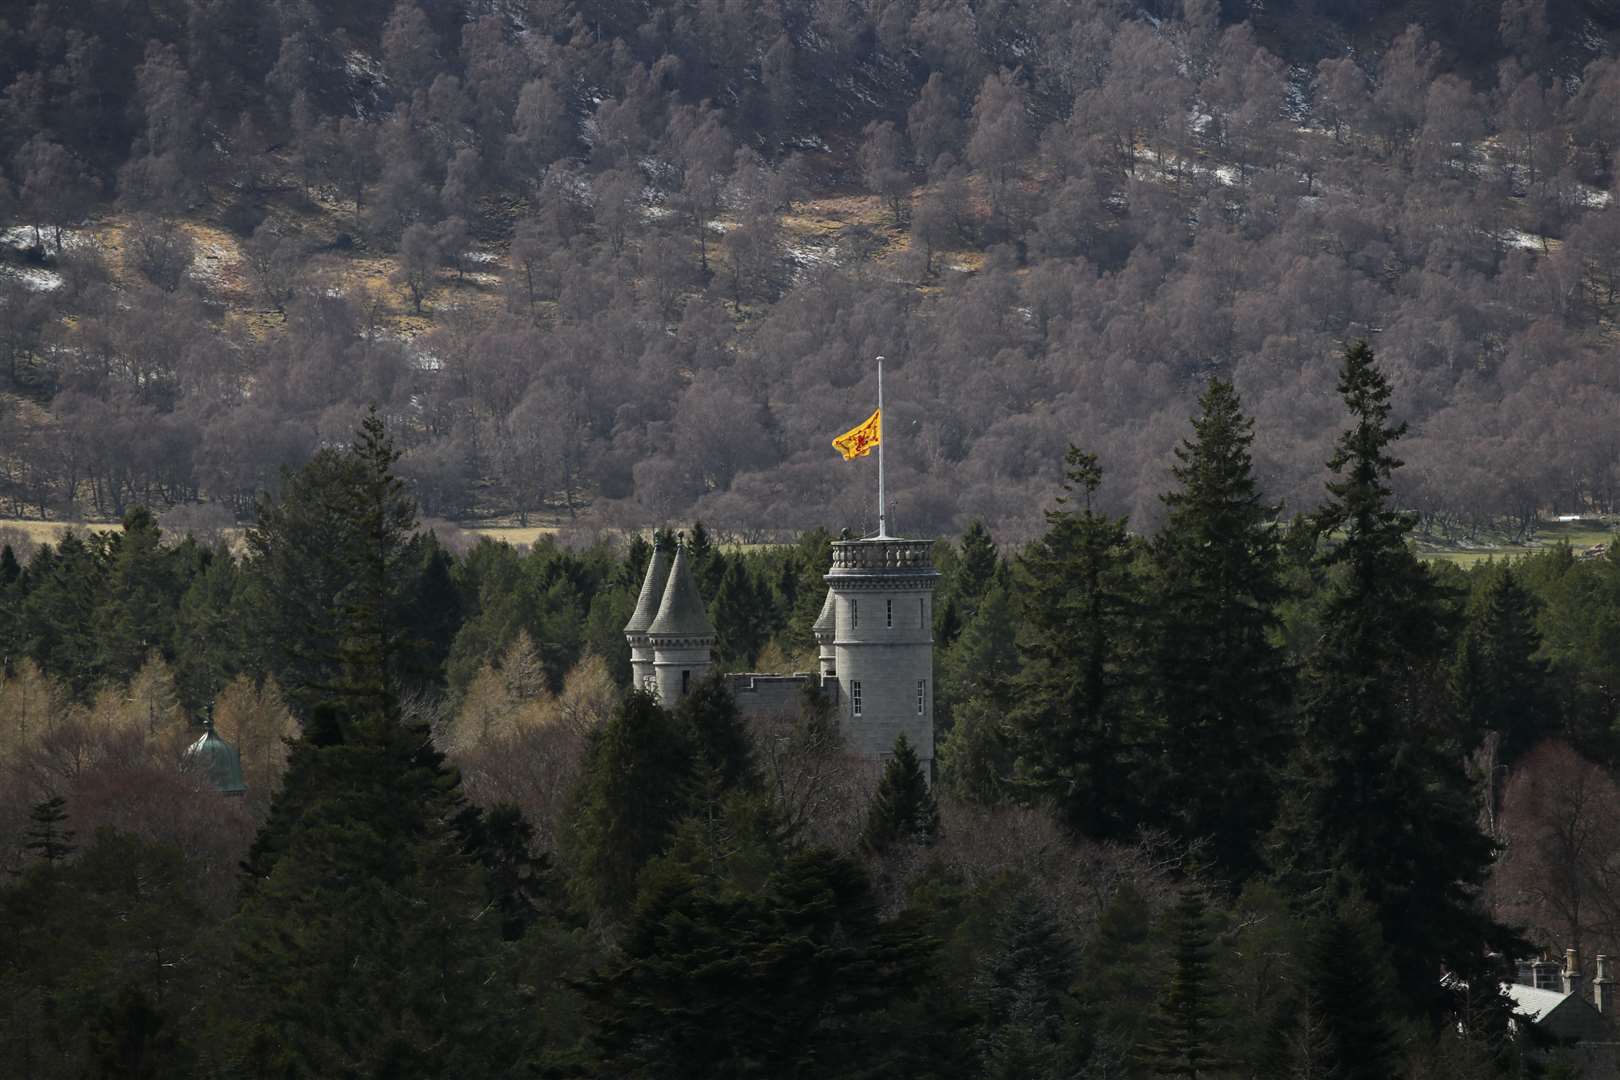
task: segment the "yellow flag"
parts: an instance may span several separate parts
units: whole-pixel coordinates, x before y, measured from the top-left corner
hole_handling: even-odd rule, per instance
[[[833,447],[838,450],[846,461],[869,454],[881,442],[881,409],[873,412],[867,420],[832,441]]]

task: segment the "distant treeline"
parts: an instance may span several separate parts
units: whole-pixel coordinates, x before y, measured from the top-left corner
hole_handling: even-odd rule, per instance
[[[1361,343],[1346,349],[1337,386],[1348,413],[1317,510],[1284,529],[1252,472],[1252,425],[1230,383],[1211,379],[1179,448],[1160,529],[1139,537],[1099,507],[1100,459],[1072,446],[1043,533],[1009,560],[979,525],[939,551],[939,776],[932,786],[903,740],[879,770],[842,752],[839,721],[812,695],[793,714],[744,722],[722,680],[703,681],[671,711],[626,685],[620,628],[649,552],[479,546],[454,555],[421,531],[382,418],[368,415],[350,446],[324,449],[259,503],[243,556],[162,539],[143,510],[105,541],[70,537],[18,563],[0,555],[11,657],[0,691],[0,839],[9,876],[0,892],[0,1053],[27,1077],[177,1073],[206,1076],[1027,1077],[1513,1077],[1562,1064],[1510,1019],[1498,980],[1538,945],[1615,950],[1614,866],[1620,862],[1611,636],[1620,619],[1620,562],[1574,560],[1567,549],[1469,572],[1425,565],[1408,548],[1412,516],[1395,508],[1391,385]],[[791,659],[820,603],[829,539],[747,555],[719,552],[691,533],[728,668]],[[220,796],[179,754],[201,709],[240,747],[248,797]]]
[[[1256,464],[1267,487],[1293,509],[1312,505],[1328,452],[1335,354],[1347,339],[1374,335],[1412,427],[1400,500],[1454,529],[1537,512],[1616,508],[1612,339],[1620,213],[1610,208],[1620,65],[1569,47],[1570,12],[1539,0],[1432,6],[1431,22],[1349,55],[1282,59],[1263,43],[1373,33],[1390,15],[1376,3],[1271,4],[1251,23],[1235,5],[893,2],[865,4],[350,4],[220,3],[35,5],[0,23],[0,209],[19,251],[0,277],[0,375],[12,389],[0,419],[0,500],[13,515],[106,514],[204,499],[243,519],[280,469],[342,439],[367,404],[389,417],[414,494],[433,516],[575,514],[622,526],[696,516],[729,529],[862,522],[865,504],[824,444],[875,398],[869,358],[887,355],[896,517],[920,531],[957,531],[980,516],[1005,540],[1034,537],[1068,440],[1110,450],[1102,504],[1151,525],[1179,426],[1211,373],[1233,380],[1257,422]],[[231,229],[252,303],[277,317],[254,321],[226,309],[184,221]],[[61,230],[111,208],[124,215],[117,260]],[[847,194],[855,186],[880,200],[842,205],[826,232],[795,219],[807,194]],[[431,315],[431,329],[406,343],[391,331],[396,307]],[[356,281],[355,253],[387,255],[390,276]],[[494,304],[487,260],[505,255]]]

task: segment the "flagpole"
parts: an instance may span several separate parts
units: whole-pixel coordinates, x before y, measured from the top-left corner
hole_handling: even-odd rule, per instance
[[[878,539],[887,539],[884,458],[884,440],[882,430],[884,424],[883,409],[883,356],[879,355],[877,359],[879,428],[878,451],[878,503]]]

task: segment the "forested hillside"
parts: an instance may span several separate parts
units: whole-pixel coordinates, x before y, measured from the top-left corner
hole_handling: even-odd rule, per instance
[[[589,4],[198,1],[15,6],[0,19],[0,213],[11,222],[0,268],[0,503],[12,516],[103,516],[205,500],[218,521],[251,517],[254,494],[321,445],[341,442],[367,404],[383,411],[404,450],[399,468],[430,515],[642,525],[693,515],[734,531],[867,523],[869,497],[825,445],[875,399],[871,356],[889,357],[890,469],[898,522],[912,531],[953,530],[981,515],[1008,539],[1033,536],[1069,442],[1096,448],[1106,467],[1101,503],[1151,525],[1177,433],[1209,375],[1230,377],[1255,416],[1258,475],[1292,509],[1314,502],[1334,412],[1335,358],[1347,338],[1373,338],[1412,426],[1400,498],[1445,526],[1615,505],[1613,318],[1620,217],[1610,208],[1620,97],[1612,4],[1514,0],[1462,4],[1006,2]]]

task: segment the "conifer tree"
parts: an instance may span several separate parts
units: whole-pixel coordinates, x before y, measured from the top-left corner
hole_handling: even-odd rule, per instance
[[[1076,947],[1048,905],[1032,890],[1020,889],[1000,912],[992,942],[976,971],[971,995],[981,1014],[977,1043],[985,1076],[994,1080],[1054,1080],[1075,1075],[1081,1065],[1078,1015],[1073,987],[1077,973]]]
[[[1018,569],[1023,621],[1017,641],[1024,665],[1013,685],[1011,720],[1017,749],[1017,784],[1029,798],[1051,800],[1066,828],[1093,837],[1120,837],[1134,830],[1139,813],[1131,775],[1134,750],[1127,696],[1132,652],[1133,587],[1128,571],[1130,548],[1125,522],[1099,513],[1093,505],[1102,475],[1095,456],[1071,447],[1066,456],[1064,494],[1047,514],[1048,531],[1020,555]]]
[[[1384,1080],[1391,1075],[1397,1056],[1392,1000],[1394,979],[1374,911],[1353,894],[1317,918],[1306,944],[1306,1000],[1301,1004],[1311,1025],[1320,1029],[1300,1031],[1294,1048],[1296,1057],[1309,1060],[1321,1075],[1353,1080]]]
[[[336,714],[349,720],[393,715],[402,681],[418,675],[417,648],[407,619],[421,563],[410,537],[416,522],[415,504],[392,469],[398,457],[380,416],[373,410],[363,419],[353,444],[345,449],[323,449],[298,472],[285,474],[279,498],[261,497],[256,526],[247,532],[255,606],[264,622],[259,632],[271,664],[289,695],[306,716],[317,702],[342,702]]]
[[[977,518],[970,522],[962,537],[960,554],[956,570],[953,594],[962,610],[964,618],[970,618],[994,580],[1000,563],[999,552],[983,521]]]
[[[900,733],[894,745],[893,754],[887,763],[870,807],[861,840],[868,850],[881,853],[900,843],[930,845],[937,839],[939,831],[939,810],[918,758],[905,733]]]
[[[722,675],[716,672],[698,681],[683,698],[677,707],[675,720],[684,733],[698,763],[715,771],[720,787],[725,790],[752,790],[757,788],[759,780],[755,767],[752,742],[729,685]]]
[[[1168,518],[1152,544],[1155,579],[1150,609],[1154,628],[1150,662],[1155,770],[1149,779],[1153,822],[1188,840],[1209,840],[1216,865],[1241,876],[1259,864],[1259,843],[1275,809],[1271,772],[1287,745],[1285,707],[1290,694],[1289,674],[1275,638],[1281,594],[1275,506],[1263,502],[1253,477],[1250,456],[1253,422],[1244,416],[1231,383],[1212,378],[1200,399],[1192,437],[1175,450],[1177,488],[1162,497]]]
[[[1147,1068],[1156,1075],[1183,1076],[1191,1080],[1225,1068],[1223,1019],[1212,967],[1214,936],[1206,899],[1198,887],[1184,887],[1166,922],[1171,951],[1171,976],[1159,1003],[1156,1017],[1139,1052]]]
[[[63,680],[77,696],[86,696],[101,680],[100,650],[96,639],[95,614],[104,593],[108,562],[103,540],[70,532],[53,549],[41,546],[30,566],[31,587],[23,604],[24,633],[28,654],[48,673]]]
[[[153,650],[172,656],[176,601],[186,587],[173,553],[161,547],[161,532],[152,513],[142,506],[127,511],[109,570],[106,598],[97,616],[101,631],[101,668],[109,679],[127,681]]]
[[[28,814],[31,824],[25,835],[24,850],[37,856],[48,864],[57,862],[67,858],[77,849],[71,842],[74,836],[73,831],[62,827],[68,816],[65,807],[66,799],[59,794],[34,805]]]
[[[586,909],[611,919],[626,916],[637,894],[637,879],[643,867],[664,850],[675,826],[684,813],[693,772],[693,748],[684,731],[650,694],[635,689],[627,694],[616,716],[590,734],[565,851],[573,891]]]
[[[1443,662],[1447,650],[1446,609],[1436,583],[1406,545],[1413,518],[1392,506],[1389,478],[1400,463],[1389,449],[1404,427],[1389,423],[1389,386],[1364,342],[1347,348],[1339,387],[1353,419],[1330,462],[1329,500],[1317,516],[1317,526],[1329,546],[1323,561],[1328,578],[1316,645],[1307,659],[1297,749],[1288,767],[1278,824],[1268,839],[1267,854],[1276,873],[1292,895],[1329,905],[1359,887],[1373,907],[1396,968],[1399,990],[1413,1008],[1437,1015],[1448,1004],[1437,979],[1443,965],[1464,972],[1477,965],[1488,944],[1511,949],[1506,936],[1473,903],[1469,894],[1482,883],[1492,855],[1492,844],[1477,828],[1473,792],[1453,747],[1435,736],[1444,707]]]
[[[475,850],[455,772],[447,769],[420,725],[333,716],[333,704],[318,705],[292,755],[284,786],[252,850],[237,925],[232,1004],[241,1028],[226,1028],[242,1067],[283,1076],[383,1075],[425,1077],[481,1073],[521,1055],[524,1029],[516,1017],[517,1003],[496,978],[506,920],[520,916],[493,888]],[[485,917],[491,906],[503,917]]]
[[[1481,605],[1462,637],[1454,685],[1464,714],[1465,735],[1471,748],[1487,731],[1499,734],[1498,762],[1507,766],[1515,762],[1539,740],[1557,731],[1556,701],[1552,692],[1547,661],[1540,658],[1541,636],[1534,623],[1539,605],[1511,568],[1503,568],[1487,587]]]

